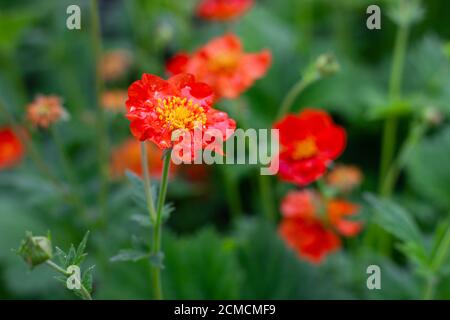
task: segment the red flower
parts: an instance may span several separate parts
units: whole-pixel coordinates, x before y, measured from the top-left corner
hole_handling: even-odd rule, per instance
[[[167,65],[167,71],[172,74],[180,72],[187,72],[195,75],[198,80],[207,83],[213,88],[217,98],[223,97],[228,98],[237,98],[241,93],[249,88],[255,81],[263,76],[266,72],[271,63],[271,54],[268,50],[264,50],[258,53],[245,53],[238,37],[232,34],[228,34],[214,39],[198,50],[189,58],[186,54],[178,54],[169,61]]]
[[[117,177],[122,177],[125,173],[126,170],[130,170],[142,177],[141,149],[140,142],[132,138],[126,140],[112,149],[110,168],[112,176]],[[154,144],[152,143],[147,143],[147,155],[149,172],[152,177],[159,178],[161,175],[163,167],[163,160],[162,162],[163,151]],[[177,168],[172,165],[169,174],[172,174]]]
[[[275,129],[279,129],[280,139],[279,172],[280,177],[286,181],[295,183],[303,186],[313,182],[319,178],[326,172],[327,166],[343,152],[346,144],[346,134],[343,128],[334,124],[330,116],[324,111],[313,109],[305,109],[298,115],[289,114],[273,126]]]
[[[254,0],[203,0],[199,5],[197,9],[197,15],[204,19],[208,20],[225,21],[233,19],[239,17],[252,7]]]
[[[341,244],[340,239],[332,232],[326,229],[320,221],[316,220],[286,219],[281,222],[279,229],[281,235],[288,245],[295,249],[300,256],[313,263],[321,263],[325,255],[340,248]]]
[[[342,235],[351,237],[357,235],[361,231],[362,227],[361,223],[356,221],[345,220],[344,218],[348,216],[352,216],[358,212],[359,208],[358,206],[349,202],[342,200],[335,199],[328,201],[327,205],[328,219],[330,224]]]
[[[175,55],[167,61],[166,65],[166,69],[169,74],[174,75],[185,72],[187,64],[190,58],[189,54],[182,52],[180,52]]]
[[[181,73],[166,80],[150,74],[143,74],[142,79],[131,84],[128,90],[128,98],[126,105],[128,112],[126,116],[131,122],[130,127],[132,134],[141,141],[151,140],[162,149],[173,147],[178,141],[172,142],[172,133],[178,129],[193,135],[194,130],[201,130],[203,135],[209,129],[217,129],[222,133],[224,141],[228,138],[236,127],[235,121],[229,118],[227,114],[211,108],[213,100],[213,91],[207,84],[196,82],[193,75]],[[202,139],[202,148],[206,147],[208,139]],[[194,156],[195,150],[191,150]]]
[[[12,167],[18,163],[23,158],[24,152],[24,147],[22,143],[11,128],[5,127],[0,129],[0,170]]]
[[[358,210],[358,206],[345,201],[336,199],[328,200],[323,199],[320,195],[312,191],[304,190],[306,191],[293,191],[288,193],[282,202],[281,210],[283,217],[282,221],[279,227],[279,231],[282,237],[287,243],[291,247],[302,257],[314,263],[320,263],[327,254],[339,249],[341,245],[341,241],[338,234],[345,236],[354,236],[359,233],[362,227],[360,222],[344,220],[345,217],[356,214]]]

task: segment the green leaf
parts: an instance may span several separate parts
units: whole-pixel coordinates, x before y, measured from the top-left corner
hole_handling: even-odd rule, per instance
[[[133,172],[127,169],[126,174],[127,178],[131,185],[132,198],[138,208],[144,212],[147,212],[147,206],[146,202],[145,193],[144,183],[141,177],[140,177]],[[153,200],[156,201],[157,191],[156,193],[157,187],[157,183],[154,181],[152,181],[151,189]]]
[[[402,207],[390,200],[379,198],[372,194],[366,193],[364,196],[375,211],[374,221],[382,228],[405,242],[411,242],[419,245],[423,247],[423,238],[415,222],[411,217],[411,214]]]
[[[447,125],[434,135],[430,137],[423,139],[421,143],[412,151],[411,155],[408,159],[406,168],[407,172],[408,181],[416,192],[430,201],[443,209],[450,210],[450,164],[448,161],[448,156],[450,153],[450,126]]]
[[[164,262],[165,266],[164,271],[161,273],[163,278],[162,283],[165,296],[170,299],[237,299],[241,282],[240,271],[238,267],[234,250],[229,247],[226,242],[217,232],[209,228],[200,231],[193,235],[188,236],[178,237],[165,231],[163,242]]]
[[[142,260],[151,256],[149,252],[142,251],[135,249],[123,249],[119,251],[119,253],[111,258],[110,259],[111,262],[118,262],[129,261],[136,262]]]

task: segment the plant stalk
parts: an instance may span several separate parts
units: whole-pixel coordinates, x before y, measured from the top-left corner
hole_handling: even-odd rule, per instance
[[[161,180],[160,189],[158,195],[156,213],[156,220],[154,226],[152,255],[156,255],[160,252],[161,248],[161,237],[162,221],[162,217],[164,206],[165,199],[167,191],[168,181],[168,176],[170,164],[170,157],[171,153],[169,148],[168,150],[165,150],[163,158],[163,170]],[[161,283],[161,279],[160,274],[161,270],[159,266],[153,266],[153,286],[155,299],[159,300],[163,300],[163,295]]]

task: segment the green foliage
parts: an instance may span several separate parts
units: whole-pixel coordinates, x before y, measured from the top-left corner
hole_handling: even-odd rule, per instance
[[[426,138],[419,145],[412,153],[407,163],[407,173],[408,179],[411,185],[418,194],[424,197],[433,203],[450,211],[450,199],[448,195],[450,191],[450,172],[449,168],[446,164],[450,150],[450,127],[445,126],[434,135]]]

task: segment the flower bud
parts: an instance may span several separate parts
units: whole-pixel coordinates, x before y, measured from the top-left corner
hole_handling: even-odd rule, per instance
[[[340,66],[336,59],[334,55],[330,54],[321,54],[317,59],[315,63],[315,67],[318,72],[319,72],[321,76],[329,76],[339,71],[340,67]]]
[[[440,111],[437,108],[433,107],[430,106],[430,107],[425,108],[423,115],[424,118],[427,123],[433,126],[437,126],[443,122],[444,118],[444,117]]]
[[[18,255],[22,256],[26,263],[32,268],[52,258],[52,245],[49,237],[39,236],[33,236],[31,232],[27,232],[25,239],[23,239],[20,247],[18,251]]]

